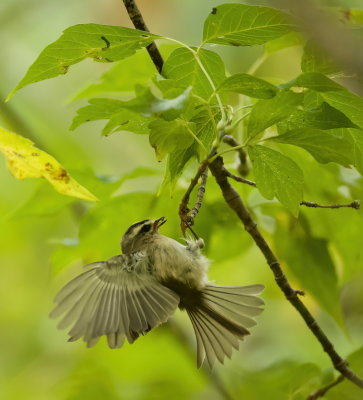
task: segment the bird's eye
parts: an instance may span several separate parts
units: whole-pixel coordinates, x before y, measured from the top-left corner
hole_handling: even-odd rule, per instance
[[[151,228],[151,224],[146,224],[141,228],[140,232],[142,233],[146,233],[146,232],[150,231]]]

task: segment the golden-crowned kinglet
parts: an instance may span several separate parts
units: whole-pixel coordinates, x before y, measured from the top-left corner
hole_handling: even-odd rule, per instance
[[[65,285],[55,297],[56,306],[51,313],[51,317],[57,317],[65,313],[59,324],[59,329],[71,325],[69,341],[74,341],[82,337],[89,347],[96,344],[100,336],[106,335],[110,348],[122,347],[125,337],[130,343],[165,321],[173,314],[177,307],[187,312],[194,328],[197,341],[197,358],[198,368],[206,357],[211,368],[217,358],[222,364],[225,356],[231,357],[233,348],[238,349],[240,340],[249,334],[249,328],[256,324],[253,318],[262,312],[263,300],[257,296],[263,289],[263,285],[237,286],[220,286],[208,281],[207,272],[209,261],[199,251],[204,245],[202,239],[188,241],[186,246],[159,233],[158,229],[166,222],[165,217],[154,220],[144,220],[130,226],[122,238],[121,246],[123,253],[107,260],[86,265],[87,271],[78,276]]]

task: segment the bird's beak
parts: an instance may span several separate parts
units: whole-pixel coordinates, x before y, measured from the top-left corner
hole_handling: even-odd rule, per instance
[[[166,217],[161,217],[158,219],[154,220],[153,226],[153,230],[156,231],[165,223],[168,221],[164,218]]]

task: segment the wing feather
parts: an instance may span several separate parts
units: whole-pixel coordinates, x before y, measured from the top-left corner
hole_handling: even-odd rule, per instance
[[[55,297],[56,306],[50,314],[52,318],[63,316],[58,328],[64,328],[72,324],[69,334],[72,341],[82,338],[90,348],[96,344],[100,336],[106,335],[109,347],[114,348],[121,347],[126,336],[131,344],[138,336],[146,333],[151,329],[167,320],[177,307],[179,303],[179,297],[172,291],[159,283],[150,273],[148,267],[148,260],[146,256],[138,255],[136,267],[130,269],[130,260],[125,256],[116,256],[104,262],[92,263],[87,271],[78,276],[64,286]]]

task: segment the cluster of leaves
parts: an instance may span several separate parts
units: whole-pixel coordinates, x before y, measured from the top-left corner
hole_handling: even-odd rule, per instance
[[[91,93],[112,90],[124,99],[104,98],[91,98],[88,105],[79,110],[71,126],[71,130],[86,122],[103,119],[108,120],[101,134],[107,135],[120,130],[149,135],[150,144],[154,147],[158,161],[168,156],[166,181],[173,186],[189,160],[195,156],[200,160],[206,158],[213,144],[218,139],[217,124],[226,111],[225,105],[221,106],[221,98],[228,99],[226,93],[236,93],[250,98],[254,103],[245,129],[244,142],[250,156],[258,189],[266,199],[276,198],[296,216],[303,197],[303,174],[300,168],[292,159],[276,150],[276,142],[305,148],[320,163],[335,162],[345,167],[354,166],[362,173],[363,169],[362,109],[363,100],[324,74],[337,72],[338,68],[321,56],[309,41],[305,46],[301,64],[302,74],[292,81],[278,86],[249,74],[243,73],[226,77],[225,66],[219,54],[205,48],[209,43],[230,46],[248,46],[266,44],[266,52],[272,52],[301,41],[286,15],[272,8],[239,4],[224,4],[213,9],[204,24],[203,39],[199,48],[191,48],[181,43],[169,54],[163,67],[162,76],[154,75],[148,67],[149,76],[135,84],[135,96],[130,98],[130,87],[117,84],[117,75],[129,73],[127,62],[118,63],[113,69],[102,77],[101,83],[87,90]],[[100,62],[113,62],[125,59],[157,39],[168,39],[157,35],[121,27],[88,24],[69,27],[58,40],[45,48],[12,93],[31,83],[66,73],[71,65],[79,62],[88,57]]]

